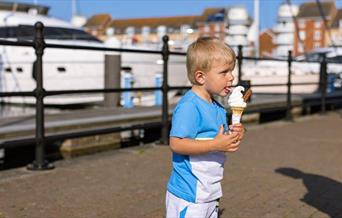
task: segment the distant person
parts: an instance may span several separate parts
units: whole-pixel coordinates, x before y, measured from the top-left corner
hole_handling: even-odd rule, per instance
[[[235,66],[236,57],[234,51],[227,45],[216,38],[200,38],[190,45],[187,51],[187,72],[189,80],[192,84],[192,88],[183,96],[174,110],[170,135],[170,146],[173,153],[173,167],[171,175],[167,185],[166,202],[166,218],[185,217],[202,217],[200,218],[208,217],[213,218],[218,216],[218,201],[222,194],[221,186],[220,182],[223,178],[224,163],[226,159],[226,152],[234,152],[238,150],[240,142],[244,135],[244,128],[242,124],[237,124],[228,128],[225,108],[220,104],[214,100],[214,96],[226,96],[230,93],[232,83],[234,78],[232,72]]]

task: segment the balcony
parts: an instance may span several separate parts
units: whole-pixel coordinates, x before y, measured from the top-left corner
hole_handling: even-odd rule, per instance
[[[248,19],[246,20],[233,19],[229,19],[228,21],[228,25],[246,25],[246,26],[250,25],[250,21]]]
[[[228,33],[230,35],[247,35],[248,33],[248,28],[244,25],[231,25],[233,26],[229,26]]]
[[[273,43],[279,45],[292,45],[294,42],[294,33],[282,33],[284,34],[280,34],[275,37]]]
[[[286,22],[288,23],[279,23],[273,28],[274,32],[279,33],[293,33],[295,31],[295,27],[294,23],[290,22]]]
[[[242,36],[239,35],[235,36],[231,36],[225,37],[225,41],[228,45],[233,46],[239,46],[237,45],[247,46],[249,44],[246,36]]]

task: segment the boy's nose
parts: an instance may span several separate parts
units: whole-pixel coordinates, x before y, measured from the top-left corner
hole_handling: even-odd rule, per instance
[[[232,82],[234,80],[234,76],[231,74],[228,75],[228,80]]]

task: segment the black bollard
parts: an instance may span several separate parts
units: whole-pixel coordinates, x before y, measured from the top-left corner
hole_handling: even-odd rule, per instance
[[[292,64],[292,52],[290,49],[288,52],[288,61],[287,59],[288,65],[288,74],[287,91],[287,107],[286,116],[286,120],[291,121],[293,120],[292,114],[291,112],[292,108],[291,91],[291,85],[292,85],[291,81],[292,69],[291,70]]]
[[[35,155],[35,159],[32,164],[27,165],[27,169],[32,170],[45,170],[52,169],[55,167],[45,159],[45,144],[46,146],[44,123],[44,103],[45,91],[43,87],[43,79],[42,58],[45,48],[45,44],[43,32],[44,26],[40,21],[35,24],[35,29],[36,29],[34,41],[34,46],[36,57],[35,65],[36,85],[36,89],[34,90],[36,99],[36,140]]]
[[[169,52],[169,48],[168,44],[169,38],[166,34],[163,38],[162,56],[163,58],[163,76],[162,91],[163,95],[162,108],[162,122],[161,143],[167,146],[168,142],[168,136],[169,132],[168,128],[169,124],[168,117],[168,93],[169,89],[168,82],[168,66]]]

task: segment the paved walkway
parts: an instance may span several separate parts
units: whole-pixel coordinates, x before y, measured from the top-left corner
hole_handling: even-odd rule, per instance
[[[305,218],[342,217],[342,115],[336,112],[323,116],[315,116],[303,118],[292,123],[282,122],[249,127],[244,143],[238,152],[230,155],[226,166],[223,184],[224,196],[222,200],[222,217],[234,217]],[[23,168],[0,172],[0,217],[32,217],[37,218],[62,217],[66,218],[87,217],[91,218],[100,217],[164,217],[164,202],[165,186],[170,170],[171,151],[165,146],[148,145],[139,147],[107,152],[56,162],[56,169],[44,172],[30,172]]]

